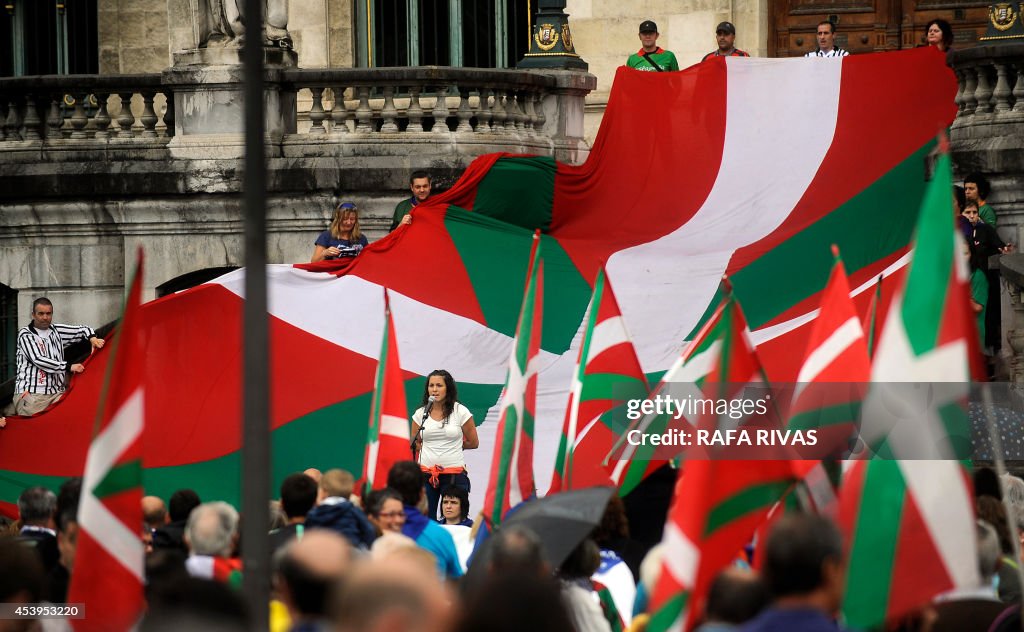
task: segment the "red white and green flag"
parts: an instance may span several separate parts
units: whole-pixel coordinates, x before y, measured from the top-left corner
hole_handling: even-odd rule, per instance
[[[606,273],[603,267],[598,271],[584,329],[583,337],[569,394],[569,401],[557,452],[553,478],[548,493],[613,483],[611,477],[615,464],[597,466],[612,449],[616,438],[616,418],[620,432],[626,417],[626,405],[629,400],[642,400],[648,396],[648,386]]]
[[[744,461],[718,459],[709,456],[686,460],[680,473],[662,540],[665,547],[661,572],[651,598],[649,630],[653,632],[690,630],[703,612],[703,602],[711,582],[718,572],[734,560],[775,505],[797,480],[792,463],[785,459]],[[743,385],[761,381],[762,370],[750,340],[746,322],[737,302],[728,295],[717,326],[709,337],[715,341],[708,371],[701,389],[708,397],[730,397]],[[701,416],[696,425],[709,430],[734,426],[737,420],[711,414]]]
[[[542,229],[545,255],[544,333],[538,354],[535,447],[537,480],[550,482],[594,279],[604,263],[642,369],[653,381],[671,367],[721,302],[720,278],[727,273],[744,308],[767,375],[775,382],[794,382],[803,358],[791,351],[805,348],[832,262],[822,244],[839,243],[854,289],[903,264],[925,185],[925,158],[934,146],[934,132],[954,120],[957,79],[933,49],[845,57],[833,64],[806,64],[804,60],[730,58],[672,73],[618,72],[595,143],[584,164],[561,164],[549,157],[492,154],[475,159],[452,188],[416,208],[414,222],[372,243],[351,261],[267,266],[272,358],[271,433],[274,485],[309,466],[363,472],[367,428],[384,330],[383,287],[389,291],[407,393],[419,393],[429,372],[445,367],[458,381],[459,398],[479,422],[480,448],[466,453],[471,477],[488,473],[509,357],[512,353],[534,229]],[[167,497],[181,487],[239,504],[240,477],[241,377],[237,361],[245,344],[238,323],[244,303],[244,270],[237,270],[203,285],[146,303],[144,329],[151,351],[142,370],[147,381],[144,482],[148,493]],[[26,424],[11,420],[0,444],[0,512],[14,514],[21,489],[38,483],[52,487],[82,471],[91,436],[77,421],[96,407],[109,354],[101,349],[61,403]],[[885,231],[863,219],[886,207]],[[311,369],[310,358],[329,359],[328,367]],[[182,394],[189,394],[188,411],[181,415]],[[887,86],[887,99],[876,98],[879,84]],[[672,126],[649,126],[649,120],[672,121]]]
[[[86,458],[78,516],[79,531],[75,561],[68,591],[68,603],[84,603],[87,617],[73,621],[75,630],[127,630],[137,623],[143,611],[144,561],[145,552],[140,533],[142,522],[142,439],[145,411],[145,385],[141,368],[146,362],[146,344],[142,335],[140,306],[143,274],[143,253],[139,249],[135,272],[118,330],[112,340],[114,361],[109,366],[106,384],[96,415],[94,435]]]
[[[542,330],[544,271],[544,261],[541,255],[541,239],[538,233],[534,238],[530,269],[512,353],[509,358],[508,375],[503,393],[492,458],[489,481],[483,507],[484,518],[491,532],[498,527],[509,510],[536,493],[533,466],[538,364]]]
[[[954,226],[950,192],[952,183],[949,155],[943,152],[937,162],[934,176],[920,210],[912,259],[905,284],[896,291],[873,360],[871,389],[863,409],[862,434],[877,457],[855,463],[846,473],[840,495],[842,525],[847,534],[849,555],[844,615],[851,627],[866,628],[882,625],[931,600],[937,593],[956,588],[972,588],[978,586],[972,487],[963,463],[949,457],[956,454],[956,439],[967,421],[963,397],[971,377],[968,354],[977,335],[970,307],[964,245]]]
[[[385,289],[385,328],[377,371],[366,445],[363,477],[365,490],[369,491],[385,487],[389,470],[393,464],[410,458],[410,428],[403,376],[401,371],[397,341],[388,295]]]

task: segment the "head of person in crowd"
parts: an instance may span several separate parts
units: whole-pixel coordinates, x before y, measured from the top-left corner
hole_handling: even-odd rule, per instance
[[[704,618],[705,622],[738,626],[756,617],[769,603],[769,594],[761,578],[752,570],[735,567],[727,567],[716,576],[709,589],[706,600]]]
[[[277,570],[278,592],[289,613],[293,626],[301,623],[312,624],[326,619],[329,598],[336,585],[342,582],[352,563],[351,547],[345,538],[334,532],[322,529],[315,529],[306,533],[302,539],[292,540],[282,549]]]
[[[836,24],[828,20],[824,20],[818,23],[816,30],[816,39],[819,50],[826,53],[832,50],[835,46],[834,39],[835,41]]]
[[[1001,555],[999,537],[995,528],[989,523],[979,518],[976,522],[976,541],[978,560],[978,568],[980,579],[980,587],[993,587],[995,577],[998,570]]]
[[[785,607],[800,607],[818,610],[831,617],[841,605],[845,584],[845,565],[842,538],[838,529],[832,521],[822,516],[807,514],[785,515],[771,530],[766,541],[762,576],[776,606]]]
[[[942,19],[934,19],[925,24],[926,42],[928,45],[937,47],[939,50],[945,52],[951,49],[953,42],[953,31],[950,23]]]
[[[171,523],[187,521],[193,509],[201,504],[200,499],[196,492],[190,489],[182,489],[174,492],[169,499],[169,514]]]
[[[433,406],[442,406],[443,416],[447,417],[451,415],[458,397],[457,385],[453,377],[447,370],[437,369],[428,374],[421,400],[421,406],[427,409],[430,404],[429,398],[434,397]]]
[[[387,488],[369,493],[365,500],[368,518],[380,533],[400,533],[405,522],[405,514],[401,495],[393,489]]]
[[[162,584],[150,594],[146,613],[138,628],[139,632],[178,632],[182,630],[201,630],[205,632],[245,632],[252,629],[250,615],[239,591],[217,581],[180,575]]]
[[[280,486],[281,507],[288,524],[301,523],[315,504],[318,497],[318,485],[314,480],[304,473],[295,473],[286,477]]]
[[[593,539],[588,537],[581,541],[570,553],[560,566],[558,570],[559,576],[567,580],[573,580],[589,578],[597,571],[601,564],[600,549]]]
[[[953,196],[954,216],[958,216],[961,214],[966,203],[964,188],[958,185],[953,185]]]
[[[439,632],[450,629],[451,616],[450,597],[443,582],[438,581],[436,567],[425,563],[415,555],[403,553],[390,556],[385,562],[361,564],[353,568],[336,592],[332,601],[333,621],[338,632],[381,632],[392,631],[415,632]]]
[[[168,512],[165,503],[160,497],[154,496],[144,496],[141,501],[143,517],[144,522],[152,529],[156,529],[166,524],[169,519]]]
[[[986,177],[979,173],[972,173],[964,178],[964,189],[967,202],[974,202],[980,205],[985,203],[989,196],[991,191],[990,183]]]
[[[395,491],[400,495],[403,505],[414,507],[419,507],[425,496],[423,484],[423,474],[418,464],[413,461],[399,461],[394,464],[389,471],[387,481],[387,486]]]
[[[591,534],[591,536],[600,548],[611,548],[612,544],[630,538],[629,523],[624,503],[619,495],[613,494],[606,506],[600,522]]]
[[[976,505],[976,515],[978,519],[987,523],[996,533],[1001,553],[1007,555],[1013,555],[1013,544],[1011,533],[1007,519],[1005,507],[1001,501],[989,495],[984,495],[977,498]]]
[[[469,519],[469,512],[470,508],[468,492],[464,489],[451,485],[444,488],[441,492],[441,501],[442,523],[450,525],[458,525]]]
[[[332,236],[337,239],[344,239],[350,241],[358,241],[361,234],[361,230],[359,222],[359,209],[354,203],[348,202],[343,202],[338,205],[334,211],[331,224],[329,229]]]
[[[31,315],[32,325],[35,329],[40,330],[49,329],[52,323],[53,313],[53,304],[47,297],[41,297],[34,300],[32,304],[32,311]]]
[[[413,539],[397,531],[384,531],[374,542],[371,548],[370,555],[372,560],[380,560],[385,559],[390,556],[401,550],[410,549],[416,549],[430,555],[431,563],[436,565],[436,556],[418,546]]]
[[[355,479],[353,474],[343,469],[331,469],[324,473],[320,482],[320,487],[324,498],[337,497],[349,499],[353,492],[355,484]]]
[[[512,573],[522,576],[544,577],[550,575],[552,569],[546,560],[543,543],[534,531],[519,525],[513,525],[502,528],[494,535],[489,563],[489,574],[496,575]]]
[[[422,170],[418,170],[411,173],[409,181],[412,197],[420,204],[430,196],[432,189],[432,179],[428,172]]]
[[[82,482],[80,476],[65,481],[57,492],[56,511],[57,542],[60,553],[60,563],[70,572],[72,572],[77,548],[78,526],[77,515]]]
[[[729,55],[735,48],[736,29],[732,23],[727,21],[722,21],[716,28],[716,39],[719,53],[723,55]]]
[[[658,47],[657,42],[659,35],[658,28],[655,22],[651,20],[646,20],[640,23],[638,35],[643,50],[648,53],[652,53],[656,51]]]
[[[23,526],[37,526],[51,529],[55,527],[56,495],[50,490],[40,486],[33,486],[24,490],[17,500],[19,516]]]
[[[0,538],[0,571],[0,604],[35,604],[41,601],[44,584],[44,569],[38,556],[29,548],[24,546],[14,538]],[[0,630],[14,632],[19,632],[38,629],[34,619],[0,619]]]
[[[489,575],[480,582],[463,608],[463,615],[453,628],[457,632],[521,632],[526,629],[532,632],[561,632],[577,629],[568,611],[559,586],[553,577],[511,571]]]
[[[202,504],[195,508],[189,516],[185,530],[185,541],[192,555],[230,558],[238,539],[238,512],[230,505],[221,501],[215,501]]]
[[[978,205],[974,202],[967,202],[962,213],[963,216],[973,225],[974,225],[980,222],[980,217]]]
[[[1024,480],[1006,472],[1000,478],[1005,499],[1011,511],[1008,520],[1013,535],[1018,538],[1021,548],[1024,549]]]
[[[302,472],[314,480],[318,485],[322,477],[322,471],[316,468],[308,468]]]

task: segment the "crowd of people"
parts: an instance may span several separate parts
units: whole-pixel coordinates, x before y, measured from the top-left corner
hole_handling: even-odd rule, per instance
[[[645,631],[651,623],[650,603],[664,565],[664,545],[635,549],[621,498],[612,496],[599,523],[562,559],[552,558],[546,544],[531,528],[516,524],[496,529],[468,562],[455,551],[448,527],[467,529],[468,511],[461,488],[449,487],[442,495],[460,506],[437,521],[427,516],[426,489],[415,461],[397,462],[388,474],[388,487],[358,498],[351,474],[340,470],[296,472],[285,479],[273,504],[277,525],[268,532],[272,553],[273,596],[266,613],[248,612],[239,591],[243,574],[238,512],[224,501],[202,501],[193,490],[178,490],[167,501],[148,495],[140,508],[142,538],[146,544],[145,579],[146,610],[138,630],[248,630],[254,617],[268,615],[272,632],[332,630],[517,631],[525,629],[580,632]],[[701,608],[698,632],[822,632],[843,630],[840,608],[847,595],[846,566],[850,548],[834,521],[824,516],[794,511],[775,522],[760,548],[758,568],[743,552],[711,581]],[[979,583],[939,595],[892,628],[901,630],[958,631],[1020,629],[1020,552],[1024,537],[1024,480],[982,468],[975,472],[976,542]],[[39,486],[26,489],[18,499],[19,520],[0,532],[0,603],[64,603],[75,564],[78,533],[77,509],[82,479],[70,479],[55,493]],[[41,628],[24,619],[2,629],[65,630],[65,621],[49,620]],[[91,616],[103,616],[95,606]]]

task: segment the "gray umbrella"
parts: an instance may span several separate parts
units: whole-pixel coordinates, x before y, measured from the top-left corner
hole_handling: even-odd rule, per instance
[[[579,543],[583,541],[600,521],[608,501],[614,492],[613,487],[593,487],[559,493],[528,501],[514,510],[503,522],[500,529],[516,525],[527,528],[537,534],[543,544],[545,560],[556,570]],[[490,556],[491,537],[483,543],[480,550],[474,553],[470,575],[486,567]]]

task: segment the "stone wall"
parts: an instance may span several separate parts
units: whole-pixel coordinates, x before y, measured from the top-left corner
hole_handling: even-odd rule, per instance
[[[99,73],[104,74],[118,74],[158,72],[170,65],[170,52],[167,47],[169,33],[168,0],[98,0]],[[173,23],[183,25],[191,33],[186,0],[184,16],[176,14]]]
[[[643,20],[652,19],[659,25],[659,45],[675,53],[681,68],[698,63],[704,55],[717,47],[714,30],[720,21],[732,21],[737,27],[736,46],[754,56],[766,56],[768,32],[767,0],[645,0],[641,2],[623,2],[619,0],[568,0],[566,11],[569,15],[575,49],[590,66],[589,72],[598,77],[597,90],[588,95],[586,102],[586,141],[593,143],[606,105],[615,73],[618,67],[624,64],[628,56],[639,49],[638,26]]]

